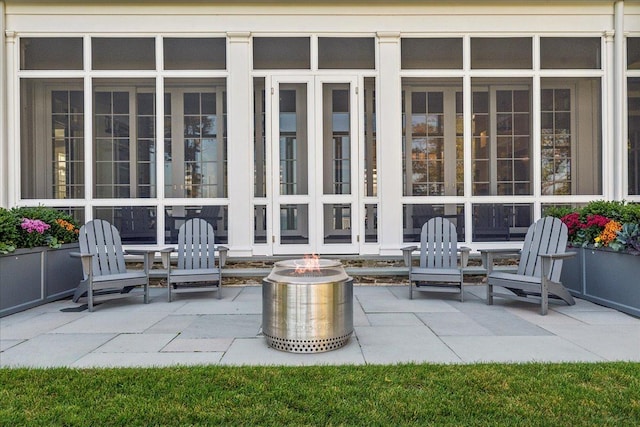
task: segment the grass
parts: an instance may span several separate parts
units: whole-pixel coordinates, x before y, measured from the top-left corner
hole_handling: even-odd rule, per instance
[[[553,364],[399,365],[284,367],[224,367],[216,366],[137,369],[0,369],[0,426],[35,425],[355,425],[363,426],[412,425],[456,425],[633,426],[640,420],[640,363],[577,364]]]

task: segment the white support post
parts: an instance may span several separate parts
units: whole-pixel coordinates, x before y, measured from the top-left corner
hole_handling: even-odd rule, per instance
[[[228,160],[227,175],[229,206],[228,219],[230,252],[235,256],[252,256],[253,228],[254,217],[252,204],[253,188],[253,140],[251,131],[253,120],[251,103],[246,101],[252,98],[250,33],[246,32],[228,33],[227,68],[229,72],[227,86],[228,118],[228,139],[227,144]]]
[[[627,176],[623,171],[627,171],[627,166],[624,161],[626,157],[626,139],[625,131],[626,127],[625,108],[625,60],[626,56],[624,50],[625,43],[624,20],[624,0],[619,0],[615,2],[614,19],[614,23],[615,37],[614,42],[615,56],[614,97],[615,109],[613,126],[614,124],[614,170],[614,190],[613,197],[617,200],[621,200],[627,192],[626,183],[627,181],[623,178]]]
[[[9,207],[13,207],[18,203],[19,193],[19,175],[20,171],[19,162],[19,142],[20,138],[18,122],[19,100],[19,81],[16,77],[17,59],[16,33],[9,31],[5,31],[5,43],[4,58],[6,61],[4,67],[4,76],[3,80],[6,91],[6,97],[4,101],[6,108],[2,114],[6,117],[6,138],[4,142],[4,149],[6,149],[6,155],[4,162],[6,174],[4,184],[7,190],[2,203]]]
[[[378,32],[379,48],[379,82],[380,94],[376,96],[380,101],[377,119],[378,127],[379,155],[378,173],[379,209],[378,225],[380,240],[380,255],[397,255],[402,245],[403,236],[402,229],[402,170],[401,139],[402,127],[400,110],[401,106],[400,51],[400,32]]]
[[[604,81],[602,85],[603,99],[603,124],[602,131],[603,135],[602,158],[603,177],[602,190],[605,199],[616,199],[618,176],[622,176],[622,170],[618,168],[615,154],[618,143],[616,128],[617,126],[618,102],[616,92],[616,54],[614,44],[614,31],[606,31],[604,34],[605,46],[605,70]]]
[[[8,148],[7,127],[7,114],[8,106],[6,92],[7,88],[6,79],[6,69],[5,60],[6,56],[5,43],[5,6],[4,1],[0,1],[0,207],[8,207],[8,199],[7,195],[9,190],[8,185],[8,157],[7,152]]]

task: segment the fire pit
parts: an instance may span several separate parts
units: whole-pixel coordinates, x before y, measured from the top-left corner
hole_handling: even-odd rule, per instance
[[[262,291],[263,299],[263,332],[269,346],[279,350],[297,353],[325,352],[339,348],[346,344],[353,331],[353,279],[346,274],[340,262],[336,261],[306,258],[276,262],[270,274],[263,281]]]

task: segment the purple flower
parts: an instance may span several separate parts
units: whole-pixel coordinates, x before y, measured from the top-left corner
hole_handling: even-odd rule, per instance
[[[31,233],[36,232],[40,234],[45,234],[43,233],[51,227],[47,224],[40,220],[36,219],[22,218],[21,228],[28,232],[26,233]]]

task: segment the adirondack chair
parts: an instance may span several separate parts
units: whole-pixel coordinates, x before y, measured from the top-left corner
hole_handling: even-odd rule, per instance
[[[487,304],[492,305],[494,296],[536,303],[540,302],[540,311],[542,315],[546,315],[548,311],[548,299],[553,298],[563,300],[569,305],[574,305],[575,301],[564,286],[559,282],[562,266],[562,260],[574,256],[574,252],[565,252],[568,233],[566,225],[558,218],[544,217],[529,227],[520,256],[517,273],[498,272],[493,270],[493,259],[496,254],[513,253],[513,250],[504,249],[480,250],[484,265],[487,270]],[[505,292],[494,290],[495,285],[501,287],[510,292]]]
[[[80,252],[70,254],[72,256],[81,258],[84,276],[74,294],[73,301],[78,302],[81,297],[86,296],[88,309],[91,313],[94,308],[94,296],[115,293],[128,294],[135,286],[144,286],[144,302],[148,304],[148,288],[149,282],[148,273],[153,260],[154,250],[141,250],[131,251],[127,253],[144,255],[144,270],[127,270],[125,263],[121,240],[118,230],[107,221],[97,219],[88,222],[82,226],[79,232],[79,240]]]
[[[203,219],[189,219],[179,228],[177,250],[178,254],[177,269],[171,266],[170,255],[174,248],[165,249],[160,251],[163,265],[167,272],[168,301],[172,302],[172,294],[182,292],[217,291],[217,297],[221,299],[222,268],[226,263],[227,248],[223,246],[218,246],[219,258],[216,266],[214,234],[213,226]]]
[[[459,289],[460,301],[464,301],[463,273],[462,268],[466,267],[470,249],[465,247],[457,248],[457,233],[454,224],[442,217],[435,217],[426,222],[422,227],[421,233],[420,256],[419,266],[415,267],[412,264],[412,254],[419,246],[411,246],[402,249],[404,261],[409,268],[409,279],[410,283],[409,296],[413,298],[414,283],[417,290],[439,290],[435,286],[455,286]],[[461,251],[461,267],[458,266],[458,251]]]

